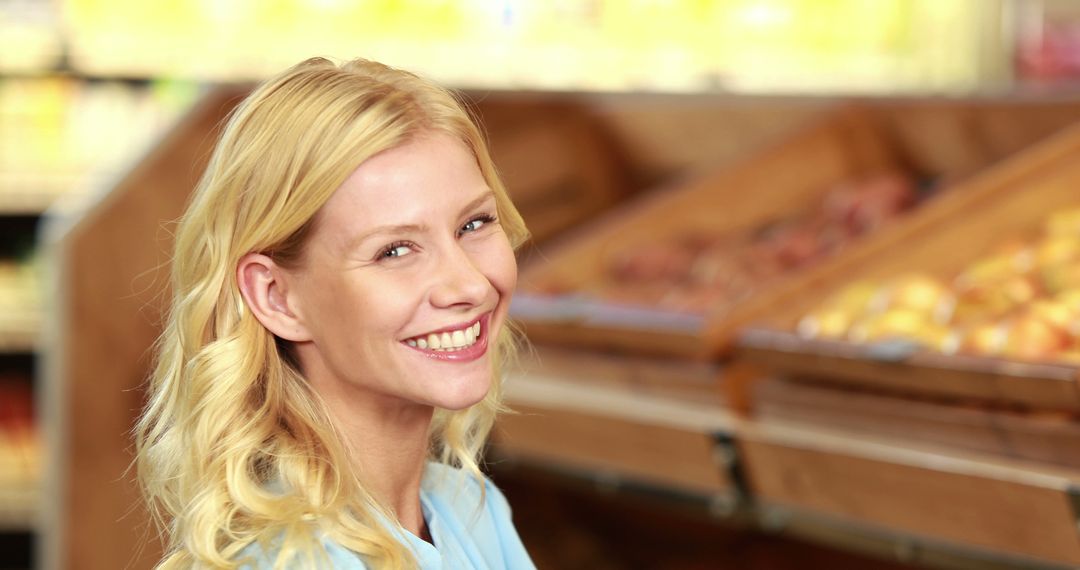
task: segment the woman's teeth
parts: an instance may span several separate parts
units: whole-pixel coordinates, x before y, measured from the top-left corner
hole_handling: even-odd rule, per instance
[[[442,351],[451,351],[468,347],[474,344],[480,335],[480,323],[476,322],[472,326],[458,330],[408,339],[405,343],[412,347]]]

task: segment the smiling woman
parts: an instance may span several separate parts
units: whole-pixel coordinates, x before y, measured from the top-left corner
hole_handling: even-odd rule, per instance
[[[514,338],[507,324],[507,309],[516,281],[514,250],[528,234],[497,176],[479,130],[451,93],[411,74],[361,59],[340,65],[313,58],[257,87],[232,115],[177,232],[173,271],[173,301],[150,384],[150,397],[136,433],[139,476],[146,498],[170,542],[161,568],[533,568],[512,524],[505,498],[478,470],[478,455],[501,407],[501,368],[513,354]]]

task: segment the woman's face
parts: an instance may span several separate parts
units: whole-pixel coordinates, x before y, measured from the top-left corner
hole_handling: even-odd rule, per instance
[[[300,267],[290,272],[289,301],[312,340],[297,344],[297,354],[306,377],[325,398],[360,398],[379,407],[418,404],[456,410],[475,404],[486,395],[492,380],[492,348],[506,318],[510,298],[516,283],[516,264],[511,245],[497,218],[495,196],[485,181],[470,150],[459,140],[447,134],[433,133],[370,158],[357,168],[320,210]]]

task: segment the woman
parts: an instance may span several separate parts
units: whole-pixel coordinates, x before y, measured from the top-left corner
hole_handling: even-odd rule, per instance
[[[408,73],[362,59],[338,66],[320,58],[302,63],[258,87],[233,113],[176,234],[172,307],[159,346],[148,403],[137,429],[138,474],[150,506],[169,537],[162,568],[532,568],[501,493],[481,474],[476,461],[500,406],[500,370],[514,347],[506,313],[517,275],[513,251],[528,234],[497,176],[481,134],[457,100],[445,90]]]

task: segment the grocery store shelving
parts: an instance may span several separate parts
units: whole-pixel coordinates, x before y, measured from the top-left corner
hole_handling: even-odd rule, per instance
[[[54,3],[47,1],[30,2],[8,0],[0,2],[0,74],[25,73],[35,74],[58,67],[62,58],[63,46],[62,36]]]
[[[37,487],[26,485],[22,486],[0,486],[0,532],[10,531],[15,532],[31,531],[36,529],[39,503],[39,491]]]
[[[41,317],[35,313],[26,316],[18,326],[12,326],[8,324],[0,325],[0,353],[27,353],[36,350],[39,331],[38,325]]]
[[[10,172],[0,172],[0,215],[39,215],[43,213],[61,197],[70,193],[72,188],[77,188],[80,177],[74,174],[44,174],[26,175]]]

